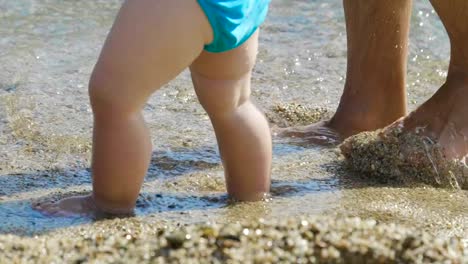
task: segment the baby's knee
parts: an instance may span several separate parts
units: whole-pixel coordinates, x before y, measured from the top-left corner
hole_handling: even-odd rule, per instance
[[[209,98],[206,100],[201,101],[202,106],[210,117],[218,119],[234,115],[247,105],[251,104],[250,97],[248,96],[236,97],[222,98],[218,98],[214,97]]]
[[[211,117],[222,116],[235,112],[238,109],[245,104],[250,102],[249,78],[240,78],[236,80],[213,80],[192,72],[192,76],[195,86],[198,98],[202,106]]]
[[[88,90],[91,106],[93,110],[94,114],[101,115],[99,114],[107,115],[111,113],[114,116],[121,114],[131,113],[137,111],[136,109],[132,109],[131,105],[122,93],[118,83],[110,76],[97,72],[93,72],[90,79],[89,83]]]
[[[97,73],[93,72],[90,79],[88,89],[89,96],[91,105],[94,111],[98,111],[102,108],[106,108],[105,105],[112,105],[113,101],[110,84],[102,74]]]

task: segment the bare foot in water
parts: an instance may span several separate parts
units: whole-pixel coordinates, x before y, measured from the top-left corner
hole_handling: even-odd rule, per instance
[[[326,145],[335,145],[339,144],[342,140],[339,134],[330,127],[329,126],[329,121],[321,121],[311,125],[305,126],[301,126],[285,128],[277,128],[273,129],[273,134],[280,137],[286,137],[299,139],[302,142],[307,144]]]
[[[337,145],[347,138],[356,134],[366,131],[372,131],[387,126],[403,115],[401,111],[397,113],[387,113],[375,114],[382,110],[380,106],[375,106],[372,111],[360,109],[358,102],[359,100],[343,98],[337,112],[330,120],[322,121],[310,125],[285,128],[277,128],[273,130],[274,135],[281,137],[286,137],[298,139],[305,144],[326,145]],[[358,106],[351,110],[353,106],[345,107],[347,100],[355,101]]]
[[[460,76],[450,76],[442,87],[427,101],[414,111],[407,116],[398,120],[381,131],[380,137],[386,137],[387,135],[395,133],[396,128],[403,133],[410,133],[421,137],[431,141],[439,146],[443,153],[444,158],[451,160],[461,160],[468,155],[468,150],[468,76],[458,75]],[[345,142],[340,148],[345,152],[349,151],[349,142]]]
[[[439,145],[445,157],[449,160],[462,160],[468,153],[468,80],[468,76],[451,76],[447,81],[437,92],[437,93],[417,109],[404,118],[391,125],[388,129],[396,126],[400,126],[404,132],[411,132],[424,137],[431,139]]]
[[[133,210],[102,210],[97,206],[92,194],[87,195],[79,196],[73,196],[62,199],[58,201],[48,202],[35,204],[33,207],[35,209],[46,215],[53,216],[71,217],[88,216],[94,216],[117,215],[127,216],[133,214]]]
[[[457,189],[468,189],[468,168],[465,159],[468,153],[468,121],[466,117],[468,113],[468,92],[468,76],[451,74],[444,85],[438,90],[436,94],[408,116],[397,121],[380,131],[361,133],[346,140],[340,147],[343,154],[350,168],[364,175],[385,181],[395,179],[400,182],[415,183],[424,183],[440,187],[453,187]]]
[[[447,77],[445,84],[427,101],[416,110],[406,117],[392,126],[401,126],[404,132],[414,132],[419,135],[424,136],[433,140],[439,145],[446,159],[451,160],[464,160],[468,152],[468,41],[468,6],[466,1],[462,0],[445,1],[441,0],[432,0],[431,3],[441,19],[450,38],[451,50],[451,54]],[[457,13],[452,11],[457,9]]]
[[[78,196],[74,196],[62,199],[58,201],[39,203],[32,207],[37,210],[46,215],[55,216],[62,216],[66,217],[81,216],[89,215],[95,213],[97,210],[94,200],[91,194],[90,195]]]

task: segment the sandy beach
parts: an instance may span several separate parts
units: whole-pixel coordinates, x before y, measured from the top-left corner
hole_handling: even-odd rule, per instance
[[[151,131],[154,149],[151,164],[133,217],[118,219],[103,219],[99,216],[68,218],[47,217],[32,209],[33,203],[91,191],[90,165],[92,117],[87,90],[89,76],[121,1],[115,0],[71,1],[47,0],[0,0],[0,186],[0,263],[208,263],[323,263],[468,263],[468,191],[448,184],[436,187],[428,181],[408,183],[391,177],[384,181],[378,177],[369,177],[368,172],[351,170],[337,145],[318,146],[296,139],[274,138],[274,157],[271,198],[255,203],[232,203],[226,196],[223,173],[215,138],[208,117],[198,102],[187,71],[155,93],[145,107],[144,114]],[[346,65],[346,34],[341,1],[296,1],[278,0],[272,2],[269,16],[261,30],[258,60],[253,76],[253,98],[266,114],[273,128],[306,124],[330,117],[338,104],[344,84]],[[410,110],[427,99],[444,82],[450,50],[447,37],[438,18],[427,1],[414,4],[411,27],[407,90]],[[365,154],[354,152],[360,158]]]

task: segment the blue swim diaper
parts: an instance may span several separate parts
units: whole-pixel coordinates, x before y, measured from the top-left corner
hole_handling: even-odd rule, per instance
[[[270,0],[198,0],[198,2],[210,22],[214,36],[212,43],[205,45],[205,51],[217,53],[228,51],[240,46],[252,36],[261,24],[262,24],[266,17]]]

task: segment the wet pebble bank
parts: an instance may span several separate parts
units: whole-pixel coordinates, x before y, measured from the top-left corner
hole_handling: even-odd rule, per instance
[[[178,227],[157,223],[141,222],[135,218],[106,220],[87,226],[72,228],[30,238],[23,238],[12,235],[0,235],[0,263],[140,263],[144,262],[159,263],[205,263],[209,262],[248,263],[443,263],[468,263],[468,248],[464,247],[462,240],[456,238],[445,240],[436,238],[426,233],[409,229],[393,224],[382,224],[372,220],[362,220],[358,218],[350,218],[338,219],[321,217],[302,219],[292,219],[280,221],[269,221],[261,219],[253,222],[224,224],[201,224]]]

